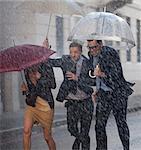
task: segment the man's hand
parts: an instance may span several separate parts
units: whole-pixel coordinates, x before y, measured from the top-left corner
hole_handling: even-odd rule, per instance
[[[98,66],[100,65],[97,65],[94,71],[94,75],[97,77],[106,77],[105,73],[101,71],[100,67]]]
[[[41,75],[38,71],[34,71],[34,72],[29,73],[29,78],[31,82],[35,85],[37,84],[37,79],[38,81],[41,77]]]
[[[50,48],[49,44],[48,39],[45,39],[43,43],[43,46],[46,48]]]
[[[25,92],[29,90],[28,89],[27,85],[23,82],[21,85],[21,89],[20,87],[21,91],[21,92]]]
[[[36,80],[40,79],[41,78],[41,74],[37,71],[35,75],[36,76]]]
[[[96,101],[96,100],[98,92],[96,91],[95,90],[92,94],[92,99],[95,103]]]
[[[79,77],[75,76],[77,75],[71,72],[67,72],[66,75],[66,76],[68,79],[69,80],[76,80],[77,82],[78,78]]]

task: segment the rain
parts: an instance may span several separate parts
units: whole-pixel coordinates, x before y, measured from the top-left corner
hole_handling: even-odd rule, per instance
[[[0,0],[0,150],[62,150],[141,150],[141,145],[141,68],[141,4],[140,0],[35,0]],[[31,139],[31,148],[30,145],[30,137]]]

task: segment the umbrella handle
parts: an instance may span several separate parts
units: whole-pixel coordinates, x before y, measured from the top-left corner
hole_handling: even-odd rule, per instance
[[[50,14],[48,27],[46,36],[46,40],[48,40],[48,36],[50,27],[52,14]],[[51,45],[49,45],[49,49],[51,49]]]
[[[22,71],[19,73],[21,74],[21,78],[24,83],[26,82],[24,75],[24,72]],[[22,91],[22,95],[26,95],[28,93],[26,91]]]
[[[48,27],[46,37],[47,40],[48,38],[48,36],[50,27],[52,14],[50,14]]]
[[[96,76],[94,75],[92,75],[92,70],[89,70],[89,76],[92,78],[96,78]]]
[[[20,71],[22,81],[25,82],[24,73],[22,70],[21,73]]]

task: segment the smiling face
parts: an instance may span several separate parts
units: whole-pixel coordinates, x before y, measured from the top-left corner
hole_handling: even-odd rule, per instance
[[[89,42],[88,40],[88,45],[87,46],[89,50],[91,55],[93,56],[97,56],[100,52],[102,47],[102,43],[98,43],[97,40],[90,40]]]

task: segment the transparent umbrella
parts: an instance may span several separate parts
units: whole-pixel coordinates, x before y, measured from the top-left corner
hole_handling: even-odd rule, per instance
[[[92,39],[101,40],[114,41],[118,41],[118,47],[131,48],[135,46],[135,42],[130,28],[126,21],[120,17],[111,13],[103,12],[93,12],[86,15],[86,16],[81,19],[80,20],[74,27],[71,32],[68,38],[69,41],[78,40],[83,42],[83,41]]]

